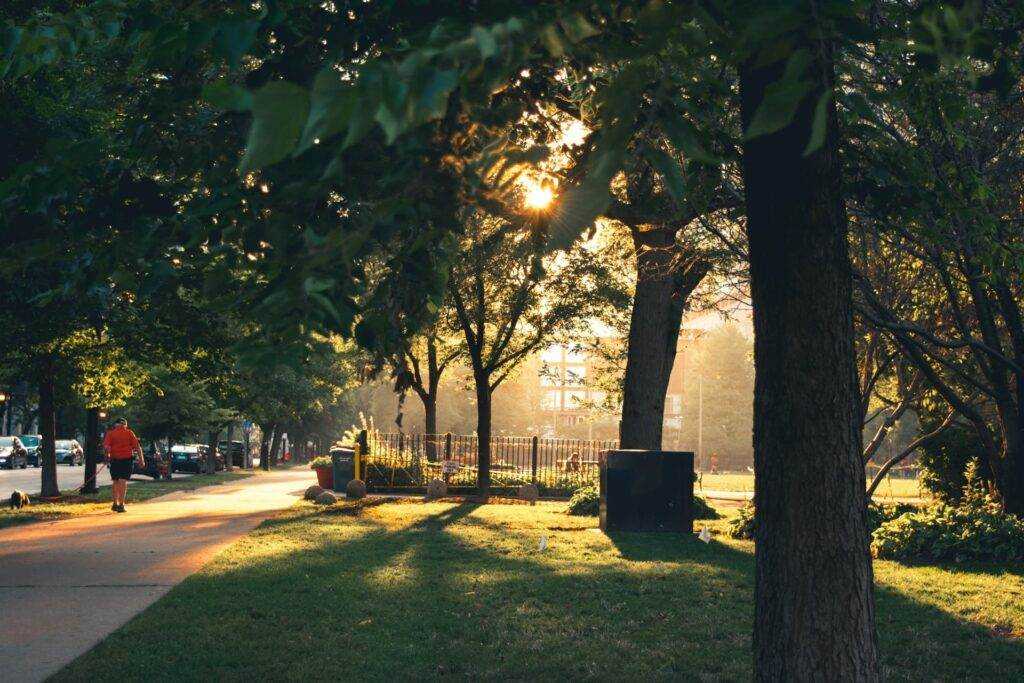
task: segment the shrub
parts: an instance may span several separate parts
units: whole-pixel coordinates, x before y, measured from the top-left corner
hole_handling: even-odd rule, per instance
[[[955,506],[940,503],[921,512],[905,514],[882,524],[873,534],[872,552],[877,558],[905,561],[980,561],[1003,562],[1024,560],[1024,518],[1003,512],[998,502],[986,492],[978,474],[977,460],[967,467],[967,482],[959,504]]]
[[[721,516],[716,509],[709,504],[703,497],[694,494],[693,502],[694,519],[703,520],[710,520],[719,519]]]
[[[867,520],[869,534],[881,525],[902,515],[916,510],[915,506],[906,503],[878,504],[871,502],[868,507]],[[739,511],[738,515],[730,521],[728,533],[730,537],[738,539],[753,540],[754,536],[754,522],[755,508],[752,502],[747,502]]]
[[[754,536],[754,515],[755,509],[752,502],[748,502],[739,509],[737,516],[730,520],[728,530],[728,535],[733,538],[738,539],[752,540]]]
[[[333,463],[331,458],[327,456],[318,456],[310,461],[309,465],[310,469],[314,470],[319,468],[328,467],[332,467]]]
[[[871,533],[883,524],[893,520],[907,513],[916,512],[918,508],[912,504],[906,503],[887,503],[879,504],[872,501],[868,506],[867,519],[869,533]]]
[[[918,464],[921,468],[920,482],[935,498],[948,505],[958,505],[962,496],[963,490],[967,483],[965,472],[971,460],[984,456],[985,451],[976,432],[970,426],[954,425],[928,442],[921,449]]]
[[[597,516],[599,513],[599,493],[597,488],[590,486],[584,486],[576,490],[571,497],[568,504],[568,514],[580,516]]]

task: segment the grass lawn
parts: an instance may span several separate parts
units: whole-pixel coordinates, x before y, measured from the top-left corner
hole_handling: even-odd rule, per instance
[[[225,680],[422,679],[450,676],[462,679],[623,679],[750,680],[753,560],[751,544],[724,537],[724,520],[712,523],[714,538],[710,545],[672,535],[621,534],[610,537],[595,531],[596,519],[565,516],[563,504],[477,506],[469,503],[394,502],[366,508],[340,506],[324,511],[303,503],[267,522],[58,675],[56,680],[145,679]],[[913,568],[880,561],[876,565],[879,631],[887,678],[913,680],[1024,680],[1024,567]],[[548,536],[548,550],[538,551],[540,537]]]
[[[33,495],[31,506],[18,510],[13,510],[6,506],[0,509],[0,528],[37,521],[58,519],[69,516],[109,510],[111,499],[111,486],[101,486],[97,494],[89,495],[79,495],[74,489],[63,492],[61,500],[47,503],[37,502]],[[207,486],[220,484],[252,476],[252,471],[233,471],[229,472],[220,472],[214,475],[199,475],[168,481],[155,481],[148,479],[132,479],[129,484],[127,499],[128,503],[140,502],[176,491],[191,490]]]
[[[705,490],[749,492],[754,492],[754,474],[745,472],[733,472],[712,474],[705,472],[702,476],[701,484]],[[928,492],[921,487],[916,479],[887,477],[879,486],[875,493],[874,498],[883,502],[886,498],[909,498],[928,497]]]

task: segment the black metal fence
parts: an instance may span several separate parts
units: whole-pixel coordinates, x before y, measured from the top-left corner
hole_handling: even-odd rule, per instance
[[[366,437],[367,452],[363,458],[363,478],[371,490],[424,488],[431,479],[444,479],[454,488],[476,488],[479,459],[479,438],[474,435],[385,433],[372,431]],[[544,496],[566,496],[581,485],[598,483],[598,452],[618,447],[617,440],[592,440],[555,438],[532,436],[494,436],[490,438],[491,485],[494,490],[513,489],[526,483],[535,483]]]

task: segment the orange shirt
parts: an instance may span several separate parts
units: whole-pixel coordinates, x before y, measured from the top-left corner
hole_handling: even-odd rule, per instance
[[[119,460],[132,458],[135,451],[140,448],[140,442],[134,433],[124,425],[116,425],[115,427],[107,431],[104,437],[103,445],[105,450],[109,455],[111,459]]]

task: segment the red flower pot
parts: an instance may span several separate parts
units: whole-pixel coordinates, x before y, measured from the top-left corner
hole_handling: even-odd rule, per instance
[[[314,469],[317,475],[318,485],[325,490],[333,490],[333,467],[319,467]]]

